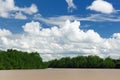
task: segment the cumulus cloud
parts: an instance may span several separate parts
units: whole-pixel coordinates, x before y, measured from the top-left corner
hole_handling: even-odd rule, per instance
[[[72,12],[73,10],[77,8],[73,1],[74,0],[66,0],[66,1],[68,5],[68,11]]]
[[[9,17],[13,17],[13,14],[17,19],[20,18],[21,20],[21,16],[23,20],[23,16],[25,20],[25,15],[21,14],[24,13],[31,15],[38,12],[37,6],[34,4],[33,4],[29,7],[27,7],[21,8],[15,5],[15,1],[13,0],[0,0],[0,17],[8,18]],[[22,12],[18,14],[17,12]]]
[[[103,13],[108,14],[113,13],[115,11],[113,5],[110,3],[106,1],[102,0],[97,0],[93,1],[91,5],[87,7],[87,9],[92,10]]]
[[[38,22],[33,21],[25,24],[22,27],[24,31],[22,34],[12,34],[9,30],[1,29],[0,32],[0,49],[4,49],[5,50],[9,48],[32,52],[32,51],[36,51],[40,53],[44,60],[49,60],[51,59],[64,57],[69,56],[71,57],[81,55],[85,56],[88,55],[97,55],[101,57],[106,57],[110,56],[114,58],[119,58],[120,53],[120,46],[119,48],[120,42],[120,33],[116,33],[111,36],[113,37],[107,38],[102,38],[98,33],[91,29],[87,31],[82,30],[80,27],[80,23],[79,21],[75,21],[71,22],[70,20],[67,20],[64,24],[63,26],[54,26],[50,28],[42,28],[40,23]]]
[[[23,27],[24,31],[30,34],[35,34],[33,33],[38,34],[39,34],[40,30],[41,26],[40,28],[40,24],[41,23],[32,21],[31,23],[26,23]]]
[[[0,37],[3,36],[7,36],[13,34],[8,30],[4,29],[0,29]]]

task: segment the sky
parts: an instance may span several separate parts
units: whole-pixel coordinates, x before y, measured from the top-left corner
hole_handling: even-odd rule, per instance
[[[120,58],[120,46],[119,48],[120,42],[120,4],[119,6],[120,0],[0,0],[0,48],[1,50],[14,49],[31,52],[38,52],[42,56],[43,60],[49,60],[57,58],[58,59],[62,57],[86,56],[89,55],[97,55],[103,58],[110,56],[112,58],[116,58],[114,59]]]

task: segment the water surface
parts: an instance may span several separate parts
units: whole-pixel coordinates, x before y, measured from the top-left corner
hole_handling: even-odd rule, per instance
[[[39,70],[1,70],[0,73],[0,80],[120,80],[120,70],[118,69],[41,69]]]

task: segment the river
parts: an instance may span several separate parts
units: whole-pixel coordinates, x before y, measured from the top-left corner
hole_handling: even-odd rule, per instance
[[[40,69],[38,70],[1,70],[0,73],[0,80],[120,80],[120,70],[118,69]]]

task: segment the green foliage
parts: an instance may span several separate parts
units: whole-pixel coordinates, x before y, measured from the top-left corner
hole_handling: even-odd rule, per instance
[[[103,61],[104,60],[97,56],[88,56],[87,59],[87,67],[90,68],[100,68],[102,65]]]
[[[102,64],[103,68],[114,68],[115,66],[115,64],[112,59],[108,57],[109,58],[106,58],[103,62],[103,66]]]
[[[43,68],[41,69],[46,68],[120,68],[120,59],[116,60],[112,59],[108,57],[108,58],[103,59],[97,56],[79,56],[71,58],[69,57],[65,57],[58,60],[57,59],[46,62],[43,62],[41,57],[40,56],[37,52],[33,52],[31,53],[25,52],[9,49],[6,51],[1,51],[0,49],[0,70],[11,69],[39,69]]]
[[[71,60],[72,65],[71,63],[72,67],[73,69],[74,67],[77,68],[86,68],[87,66],[87,58],[83,56],[77,56],[79,57],[75,57],[71,59]]]
[[[76,56],[78,57],[68,58],[70,57],[62,58],[58,60],[57,59],[49,61],[48,63],[48,67],[51,68],[115,68],[116,66],[117,63],[117,69],[119,67],[120,69],[120,59],[119,61],[115,60],[116,61],[118,61],[116,63],[114,62],[115,61],[110,58],[103,59],[97,56]]]
[[[120,59],[116,60],[114,60],[115,66],[116,68],[120,68]]]
[[[42,59],[38,53],[36,52],[29,53],[15,50],[9,49],[6,51],[0,51],[0,69],[35,69],[46,68],[47,65],[43,63]]]

